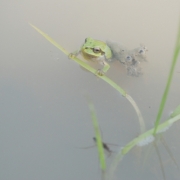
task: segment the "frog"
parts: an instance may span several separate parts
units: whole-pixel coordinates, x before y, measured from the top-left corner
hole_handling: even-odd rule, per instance
[[[85,60],[97,62],[102,65],[103,65],[103,67],[102,69],[98,69],[96,74],[100,75],[101,76],[109,70],[110,66],[106,61],[109,61],[111,59],[112,55],[111,49],[110,48],[105,42],[98,40],[96,40],[90,37],[86,38],[84,43],[81,47],[80,50],[74,52],[73,55],[78,56],[78,54],[81,54]]]

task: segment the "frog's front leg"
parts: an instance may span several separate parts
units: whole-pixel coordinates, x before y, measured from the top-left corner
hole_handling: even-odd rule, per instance
[[[69,54],[68,57],[70,60],[72,57],[76,57],[81,53],[81,49],[80,49],[78,50],[77,50]]]

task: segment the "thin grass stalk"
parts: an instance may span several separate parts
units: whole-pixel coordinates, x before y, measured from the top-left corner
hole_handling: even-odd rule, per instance
[[[166,85],[161,101],[158,112],[155,123],[154,135],[156,134],[158,125],[159,125],[162,114],[165,106],[166,102],[170,87],[172,80],[173,75],[176,63],[177,62],[180,50],[180,23],[179,21],[179,26],[177,38],[174,52],[173,59],[172,61],[170,70]]]
[[[91,99],[88,99],[88,103],[90,111],[93,124],[95,134],[96,138],[97,141],[96,141],[98,152],[100,164],[101,170],[104,171],[106,170],[106,166],[105,155],[103,145],[100,131],[98,123],[98,120],[96,115],[94,106],[90,100]]]

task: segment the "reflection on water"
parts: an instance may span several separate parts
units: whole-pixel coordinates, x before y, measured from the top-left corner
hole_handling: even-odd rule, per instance
[[[141,46],[134,49],[130,50],[123,46],[118,44],[119,43],[114,43],[110,41],[107,41],[107,43],[111,50],[113,55],[112,60],[116,60],[123,64],[126,68],[127,70],[127,74],[131,76],[138,76],[142,74],[142,68],[140,66],[140,62],[145,61],[147,61],[147,56],[146,52],[148,51],[146,46],[144,45],[139,45]]]

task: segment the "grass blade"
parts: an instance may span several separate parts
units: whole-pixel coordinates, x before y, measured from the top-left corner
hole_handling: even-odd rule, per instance
[[[90,108],[91,116],[92,120],[95,133],[96,139],[96,141],[98,152],[100,164],[101,169],[104,171],[106,170],[106,166],[105,155],[103,145],[100,131],[97,118],[95,111],[94,106],[90,100],[88,100],[89,110]]]
[[[172,61],[170,70],[168,78],[166,85],[161,101],[159,109],[155,123],[154,135],[156,134],[157,128],[160,122],[160,121],[164,108],[167,98],[171,83],[173,75],[173,74],[177,60],[179,55],[180,49],[180,21],[179,24],[179,28],[177,38],[177,40],[174,52],[173,59]]]

